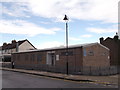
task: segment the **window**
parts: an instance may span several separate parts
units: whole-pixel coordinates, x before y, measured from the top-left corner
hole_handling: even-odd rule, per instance
[[[84,56],[87,56],[86,51],[86,50],[85,48],[83,52]]]
[[[34,61],[34,56],[36,55],[32,54],[31,57],[31,61]]]
[[[17,58],[17,60],[20,60],[20,55],[18,53]]]
[[[26,53],[25,58],[25,60],[28,60],[28,55]]]
[[[13,60],[17,60],[16,57],[16,55],[13,55]]]
[[[73,55],[73,51],[68,51],[68,55],[72,56]],[[67,52],[61,52],[62,57],[63,56],[66,56],[67,54]]]
[[[90,56],[94,56],[94,52],[92,51],[88,51],[88,55]]]
[[[66,55],[66,52],[61,52],[61,55],[64,56]]]
[[[46,64],[54,66],[55,64],[55,60],[56,56],[55,58],[55,53],[51,52],[47,52]]]
[[[42,55],[39,55],[38,53],[37,57],[37,61],[40,62],[42,61]]]

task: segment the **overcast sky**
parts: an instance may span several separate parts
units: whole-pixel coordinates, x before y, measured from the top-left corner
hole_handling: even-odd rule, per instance
[[[118,1],[120,0],[1,0],[0,3],[0,38],[1,38],[0,42],[0,46],[5,42],[10,43],[12,39],[13,40],[21,40],[28,39],[37,49],[46,48],[60,46],[65,45],[65,23],[63,20],[65,13],[69,18],[68,26],[69,34],[69,45],[79,44],[90,43],[99,42],[99,38],[102,37],[106,38],[107,37],[113,37],[118,30]]]

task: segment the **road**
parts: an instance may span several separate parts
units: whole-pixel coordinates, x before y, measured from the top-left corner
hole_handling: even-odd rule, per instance
[[[48,77],[40,76],[29,74],[22,73],[9,71],[2,71],[2,88],[114,88],[117,86],[107,86],[103,84],[92,83],[88,82],[78,82],[65,80],[52,78]]]

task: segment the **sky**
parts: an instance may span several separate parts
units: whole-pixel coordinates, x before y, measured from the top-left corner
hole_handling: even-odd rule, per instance
[[[102,37],[106,38],[109,37],[114,37],[114,36],[118,30],[118,4],[119,0],[0,0],[0,46],[5,42],[9,43],[13,40],[19,41],[20,40],[28,39],[35,47],[39,49],[55,47],[61,46],[65,45],[66,41],[65,30],[65,22],[63,19],[66,13],[69,19],[68,24],[68,39],[69,45],[72,45],[90,43],[99,42],[99,38]]]

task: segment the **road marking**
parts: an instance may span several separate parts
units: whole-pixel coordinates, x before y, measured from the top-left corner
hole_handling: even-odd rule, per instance
[[[91,82],[87,81],[75,81],[62,79],[50,77],[48,76],[43,76],[31,74],[23,73],[27,75],[37,77],[35,76],[43,78],[44,77],[45,78],[57,80],[62,80],[68,82],[81,83],[87,83],[96,84],[100,84],[106,86],[113,86],[114,85],[114,86],[118,84],[113,84],[112,84],[108,82],[101,82],[95,81]]]
[[[31,74],[25,74],[27,75],[35,77],[41,77],[49,79],[58,80],[60,80],[68,82],[81,83],[90,83],[88,82],[84,81],[86,82],[82,81],[75,81],[63,79],[56,78],[44,76],[35,75]]]
[[[94,81],[96,82],[92,81],[94,82],[84,81],[75,81],[63,79],[56,78],[44,76],[37,75],[29,74],[25,74],[28,75],[35,77],[38,77],[50,79],[57,80],[62,80],[66,82],[70,82],[79,83],[85,83],[96,84],[100,84],[108,86],[111,86],[106,84],[111,84],[107,82],[98,82]]]

